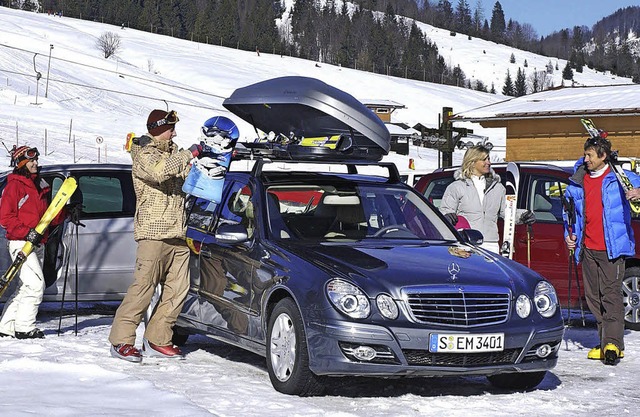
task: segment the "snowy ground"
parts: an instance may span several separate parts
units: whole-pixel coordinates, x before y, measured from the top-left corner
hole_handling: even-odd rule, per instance
[[[325,396],[306,398],[287,396],[276,392],[270,385],[264,358],[201,336],[192,336],[184,348],[186,361],[156,360],[133,364],[110,357],[107,339],[115,306],[81,306],[76,337],[73,305],[67,303],[61,333],[58,337],[59,304],[44,304],[39,319],[47,337],[41,340],[0,339],[0,378],[5,394],[0,400],[0,416],[84,416],[88,415],[123,416],[199,416],[203,415],[257,417],[280,416],[337,416],[341,417],[414,416],[610,416],[637,415],[640,398],[637,388],[637,376],[640,372],[640,332],[626,332],[625,339],[627,356],[615,368],[586,358],[587,349],[597,343],[594,324],[587,316],[587,328],[577,319],[566,331],[558,365],[534,392],[510,393],[494,389],[482,377],[381,380],[366,378],[337,378]]]

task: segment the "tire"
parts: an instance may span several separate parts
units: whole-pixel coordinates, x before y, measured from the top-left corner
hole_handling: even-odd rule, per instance
[[[546,375],[547,371],[537,371],[539,372],[516,373],[508,373],[489,376],[487,378],[492,385],[498,388],[514,391],[528,391],[540,384]]]
[[[309,366],[309,359],[305,329],[299,309],[291,298],[284,298],[278,302],[269,318],[267,333],[266,357],[269,376],[273,387],[279,392],[290,395],[309,396],[322,394],[324,388],[323,379],[310,371]]]
[[[623,298],[623,302],[625,310],[625,327],[630,330],[640,330],[640,267],[635,267],[626,268],[622,286]]]

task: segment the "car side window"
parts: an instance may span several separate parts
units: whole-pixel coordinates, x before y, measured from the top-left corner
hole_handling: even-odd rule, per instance
[[[121,173],[93,173],[84,175],[82,174],[76,175],[78,182],[77,197],[82,204],[82,211],[81,218],[126,217],[133,216],[135,212],[135,195],[130,174],[125,172]],[[55,178],[53,186],[53,191],[55,194],[57,182],[61,179]]]
[[[528,208],[535,214],[537,222],[562,222],[562,196],[567,185],[567,183],[556,178],[532,176],[531,181],[531,186],[529,191]]]
[[[246,227],[249,239],[253,237],[255,227],[254,204],[253,205],[252,191],[249,185],[243,182],[236,181],[230,188],[226,202],[221,209],[219,224],[229,223],[232,224],[240,224]]]
[[[453,175],[445,177],[436,179],[430,182],[426,188],[424,194],[425,196],[435,207],[439,208],[442,198],[447,187],[450,184],[454,181]]]

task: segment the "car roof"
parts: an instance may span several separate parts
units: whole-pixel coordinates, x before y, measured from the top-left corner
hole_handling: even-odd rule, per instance
[[[57,173],[68,173],[76,171],[103,171],[107,170],[112,171],[131,171],[131,164],[119,164],[113,163],[97,164],[83,163],[81,164],[52,164],[39,166],[40,170],[40,173],[44,174]],[[10,169],[0,173],[0,177],[5,177],[14,170]]]
[[[560,166],[547,163],[523,162],[516,162],[519,168],[524,170],[531,169],[538,169],[568,172],[573,173],[573,166],[569,167],[564,166]],[[503,162],[505,163],[492,163],[490,167],[497,171],[504,171],[509,163]],[[454,171],[460,168],[460,166],[452,166],[454,167],[443,168],[439,168],[433,171],[434,173],[441,172],[449,172]]]

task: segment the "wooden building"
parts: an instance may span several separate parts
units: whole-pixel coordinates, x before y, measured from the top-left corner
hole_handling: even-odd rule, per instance
[[[478,122],[483,128],[506,128],[506,161],[576,160],[583,155],[583,146],[588,134],[580,122],[580,118],[591,118],[598,128],[607,131],[614,150],[618,150],[621,157],[640,157],[640,85],[633,84],[587,87],[573,87],[559,88],[508,100],[454,115],[452,121]]]
[[[404,109],[407,107],[405,105],[395,102],[391,100],[361,100],[364,105],[375,113],[383,122],[387,123],[391,122],[391,115],[395,110],[400,109]]]

